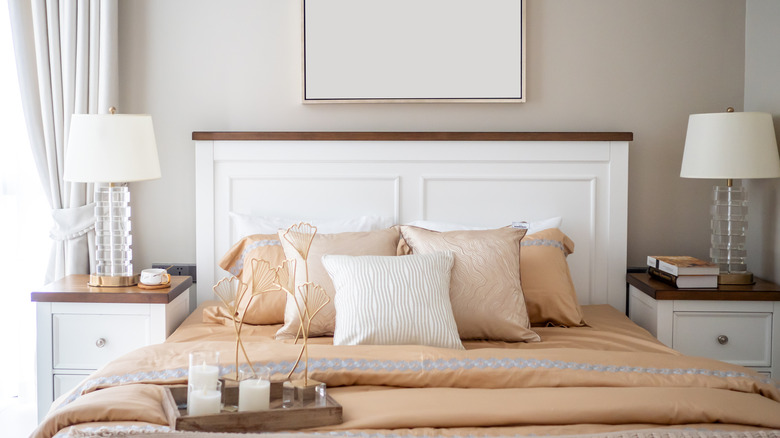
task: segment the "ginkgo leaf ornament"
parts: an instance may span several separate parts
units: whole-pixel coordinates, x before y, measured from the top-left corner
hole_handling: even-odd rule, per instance
[[[303,260],[307,260],[309,251],[315,235],[317,231],[316,227],[308,223],[300,222],[289,227],[283,235],[283,238],[291,244],[294,249],[298,252]]]
[[[245,290],[248,287],[236,277],[233,276],[228,278],[223,278],[215,285],[212,287],[214,292],[231,315],[235,315],[237,308],[238,300]]]
[[[251,259],[252,273],[252,289],[251,293],[253,297],[260,294],[280,290],[276,283],[276,269],[272,268],[268,261],[259,259]]]

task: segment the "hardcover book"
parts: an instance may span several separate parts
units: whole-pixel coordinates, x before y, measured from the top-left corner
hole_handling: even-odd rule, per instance
[[[649,266],[676,276],[689,275],[719,275],[719,265],[690,256],[648,256],[648,266]]]
[[[675,286],[680,289],[703,288],[718,288],[718,275],[687,275],[679,276],[673,275],[650,266],[648,270],[649,275],[654,278]]]

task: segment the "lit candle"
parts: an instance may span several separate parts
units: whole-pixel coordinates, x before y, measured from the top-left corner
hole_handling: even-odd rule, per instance
[[[252,411],[265,410],[269,409],[270,391],[270,381],[261,379],[246,379],[239,382],[239,396],[238,411]]]
[[[219,367],[215,365],[199,364],[201,365],[194,365],[190,366],[189,371],[188,383],[194,388],[198,389],[206,387],[207,388],[211,388],[215,387],[218,380],[219,372]]]
[[[220,382],[218,382],[215,389],[208,389],[204,387],[198,388],[190,388],[188,396],[188,415],[201,415],[216,414],[220,413],[221,407],[221,399]]]
[[[215,387],[219,377],[219,352],[213,351],[196,351],[189,354],[188,384],[197,389],[205,387],[211,389]]]

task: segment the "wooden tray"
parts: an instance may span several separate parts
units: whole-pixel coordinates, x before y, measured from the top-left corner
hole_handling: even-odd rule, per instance
[[[282,382],[271,382],[270,410],[247,412],[237,412],[234,407],[238,404],[238,386],[228,386],[223,389],[223,410],[219,414],[188,416],[186,407],[187,397],[187,385],[166,386],[167,397],[164,401],[164,407],[172,429],[182,431],[227,432],[255,432],[289,430],[338,424],[343,422],[341,406],[327,394],[325,406],[317,405],[312,401],[296,407],[282,407]]]

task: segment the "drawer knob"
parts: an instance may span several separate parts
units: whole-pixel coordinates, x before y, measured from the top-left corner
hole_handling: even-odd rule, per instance
[[[724,345],[728,343],[729,341],[729,340],[728,336],[724,335],[721,335],[717,337],[717,340],[719,344]]]
[[[99,348],[103,348],[106,344],[107,342],[105,338],[100,338],[96,341],[95,345]]]

